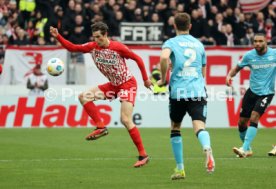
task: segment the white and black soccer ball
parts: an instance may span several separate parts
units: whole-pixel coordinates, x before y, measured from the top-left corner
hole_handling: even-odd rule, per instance
[[[64,63],[61,59],[57,58],[51,58],[47,63],[47,71],[50,75],[54,76],[58,76],[62,74],[64,70]]]

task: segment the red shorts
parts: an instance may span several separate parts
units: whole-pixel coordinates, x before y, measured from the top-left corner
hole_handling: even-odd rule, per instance
[[[137,83],[135,77],[133,77],[126,82],[118,86],[115,86],[110,83],[110,82],[100,85],[98,85],[98,87],[104,94],[107,99],[114,99],[118,97],[119,97],[120,101],[126,101],[131,102],[134,106],[136,96],[137,88]]]

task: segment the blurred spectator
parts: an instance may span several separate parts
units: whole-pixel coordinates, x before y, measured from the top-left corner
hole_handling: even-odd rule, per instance
[[[232,25],[231,24],[227,24],[225,28],[225,34],[227,41],[226,45],[230,47],[232,47],[236,45],[240,45],[240,42],[238,38],[236,37],[238,36],[235,36],[232,29]]]
[[[209,19],[214,20],[215,20],[217,13],[218,15],[218,10],[216,6],[211,6],[210,13],[210,15]]]
[[[241,39],[241,45],[248,46],[252,46],[253,44],[254,37],[254,33],[253,28],[249,27],[246,29],[246,32],[245,37]]]
[[[130,0],[125,6],[125,11],[124,13],[126,21],[130,22],[134,22],[135,20],[135,12],[134,14],[136,7],[137,9],[137,2],[134,0]]]
[[[153,85],[153,92],[155,95],[162,94],[166,94],[168,90],[166,85],[164,86],[160,86],[157,84],[157,80],[158,81],[161,79],[160,64],[157,64],[156,67],[154,67],[151,73],[150,79]]]
[[[25,27],[30,19],[31,17],[31,13],[35,10],[36,6],[36,1],[34,0],[19,0],[19,9],[20,13],[19,17],[20,19],[19,26],[20,24],[21,28],[25,28]]]
[[[174,28],[174,16],[170,16],[167,23],[164,27],[165,28],[164,33],[164,41],[175,36],[176,36],[176,34]]]
[[[272,39],[274,35],[274,40],[276,35],[276,30],[274,26],[273,28],[274,24],[273,21],[269,18],[268,18],[265,23],[265,26],[264,31],[266,35],[267,42],[270,44],[272,43]]]
[[[166,16],[167,5],[164,0],[159,0],[155,6],[155,11],[158,15],[159,19],[159,21],[163,21],[166,20],[167,17]]]
[[[211,7],[210,3],[206,0],[197,0],[199,1],[195,1],[192,5],[192,6],[194,10],[196,9],[200,9],[202,12],[202,18],[205,19],[209,18],[210,17]]]
[[[219,1],[215,1],[214,5],[217,7],[219,12],[221,13],[225,12],[228,6],[227,2],[228,4],[228,0],[217,0]]]
[[[114,7],[116,2],[114,1],[116,0],[108,0],[108,2],[101,8],[102,14],[103,12],[104,21],[109,27],[111,24],[110,31],[114,30],[112,29],[113,25],[111,25],[115,20],[115,11],[113,10],[113,6]]]
[[[232,9],[228,7],[225,12],[224,15],[224,22],[232,25],[233,26],[234,25],[236,20]]]
[[[44,91],[48,89],[48,81],[47,76],[42,73],[41,70],[41,65],[36,65],[33,69],[33,73],[30,74],[27,79],[27,88],[30,89],[29,95],[43,96],[44,95]]]
[[[158,13],[153,13],[151,16],[151,22],[155,23],[160,22],[161,22],[160,18]]]
[[[27,32],[27,37],[29,40],[29,44],[32,44],[33,42],[34,33],[35,31],[33,22],[31,21],[32,20],[28,21],[26,32]]]
[[[253,28],[255,33],[264,33],[265,31],[264,32],[265,25],[264,14],[261,12],[259,12],[257,13],[256,22],[253,23]]]
[[[45,46],[43,45],[48,45],[45,40],[44,37],[38,37],[36,43],[35,41],[34,45]]]
[[[48,20],[48,18],[43,17],[43,16],[40,11],[37,11],[36,14],[35,26],[34,37],[36,37],[35,39],[37,39],[37,37],[41,37],[45,37],[45,33],[44,28]]]
[[[63,28],[64,12],[62,8],[63,7],[57,6],[56,5],[54,12],[54,14],[52,24],[54,26],[59,30],[62,30]]]
[[[120,36],[120,23],[124,21],[124,19],[123,12],[121,11],[116,11],[115,16],[115,18],[114,21],[108,26],[113,29],[111,30],[109,30],[109,32],[110,36],[114,36],[116,37]]]
[[[212,25],[212,22],[209,22],[210,28],[210,33],[211,37],[213,37],[215,39],[216,43],[216,45],[225,45],[227,44],[227,40],[225,34],[224,35],[225,31],[225,28],[223,20],[223,15],[220,13],[219,12],[216,16],[215,21]]]
[[[238,18],[236,18],[237,21],[234,26],[234,31],[233,31],[235,35],[239,40],[244,37],[245,37],[247,27],[244,21],[245,21],[245,19],[244,14],[240,13]]]
[[[143,22],[144,20],[144,19],[141,8],[136,8],[138,9],[135,9],[134,13],[135,15],[134,22]]]
[[[248,29],[249,28],[253,28],[253,20],[252,13],[245,13],[245,21],[244,22]]]
[[[18,46],[23,45],[27,45],[29,44],[29,40],[27,38],[25,31],[23,29],[19,28],[19,30],[17,32],[17,37],[15,40],[14,39],[12,44],[15,45],[20,45]]]
[[[6,5],[4,0],[0,0],[0,26],[5,26],[7,22],[8,13],[8,9],[7,5]]]
[[[212,41],[212,39],[209,39],[209,36],[210,30],[209,26],[204,18],[200,14],[202,11],[199,9],[195,10],[193,10],[191,16],[191,21],[192,27],[190,31],[191,36],[192,35],[199,40],[204,44],[213,44]]]
[[[87,42],[88,42],[89,38],[85,35],[84,34],[83,27],[80,25],[77,26],[76,25],[72,34],[69,38],[69,39],[72,43],[79,44],[83,44]]]
[[[73,25],[71,22],[71,29],[69,30],[70,32],[70,36],[73,35],[74,35],[75,31],[75,27],[79,27],[81,30],[81,34],[85,36],[87,38],[91,35],[91,31],[90,27],[86,21],[84,19],[82,15],[76,15]]]

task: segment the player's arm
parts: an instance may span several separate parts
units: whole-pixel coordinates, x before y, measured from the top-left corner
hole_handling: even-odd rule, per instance
[[[248,54],[247,52],[235,67],[231,69],[226,78],[226,84],[227,86],[231,86],[232,78],[235,77],[238,72],[246,66],[249,66],[249,62],[250,52],[248,52]]]
[[[158,85],[161,86],[166,85],[166,77],[168,66],[169,60],[170,62],[171,49],[167,48],[163,48],[165,49],[162,49],[160,59],[160,64],[161,74],[161,78],[158,82]]]
[[[203,45],[202,44],[203,49],[202,62],[202,75],[204,79],[206,75],[206,64],[207,62],[205,50]]]
[[[61,44],[61,45],[69,51],[72,52],[81,52],[86,53],[91,51],[92,47],[90,43],[87,43],[82,45],[78,45],[74,44],[67,40],[62,37],[59,33],[57,29],[58,28],[55,28],[51,26],[50,28],[50,32],[52,36],[56,38]]]
[[[231,86],[231,82],[233,77],[235,77],[238,72],[243,68],[237,65],[235,67],[230,70],[226,78],[226,84],[227,86]]]
[[[202,73],[204,79],[206,75],[206,66],[203,66],[202,69]]]
[[[144,82],[144,86],[148,88],[149,88],[153,85],[152,84],[148,77],[145,67],[144,63],[141,57],[136,54],[127,47],[124,44],[122,47],[122,54],[123,52],[122,56],[126,58],[129,58],[135,61],[137,64],[139,68],[142,75],[143,80]]]

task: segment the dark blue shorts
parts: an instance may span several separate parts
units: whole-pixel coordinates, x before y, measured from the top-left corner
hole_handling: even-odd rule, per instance
[[[199,98],[185,99],[170,99],[169,107],[170,117],[170,118],[173,122],[178,123],[182,122],[183,119],[187,111],[193,121],[194,120],[199,120],[204,122],[205,124],[207,113],[207,102],[205,98],[203,97]]]
[[[250,90],[250,87],[246,92],[243,98],[242,103],[242,109],[240,113],[240,117],[250,118],[252,110],[258,112],[261,116],[265,111],[267,107],[268,107],[271,102],[273,98],[274,94],[265,95],[261,96],[257,95]]]

